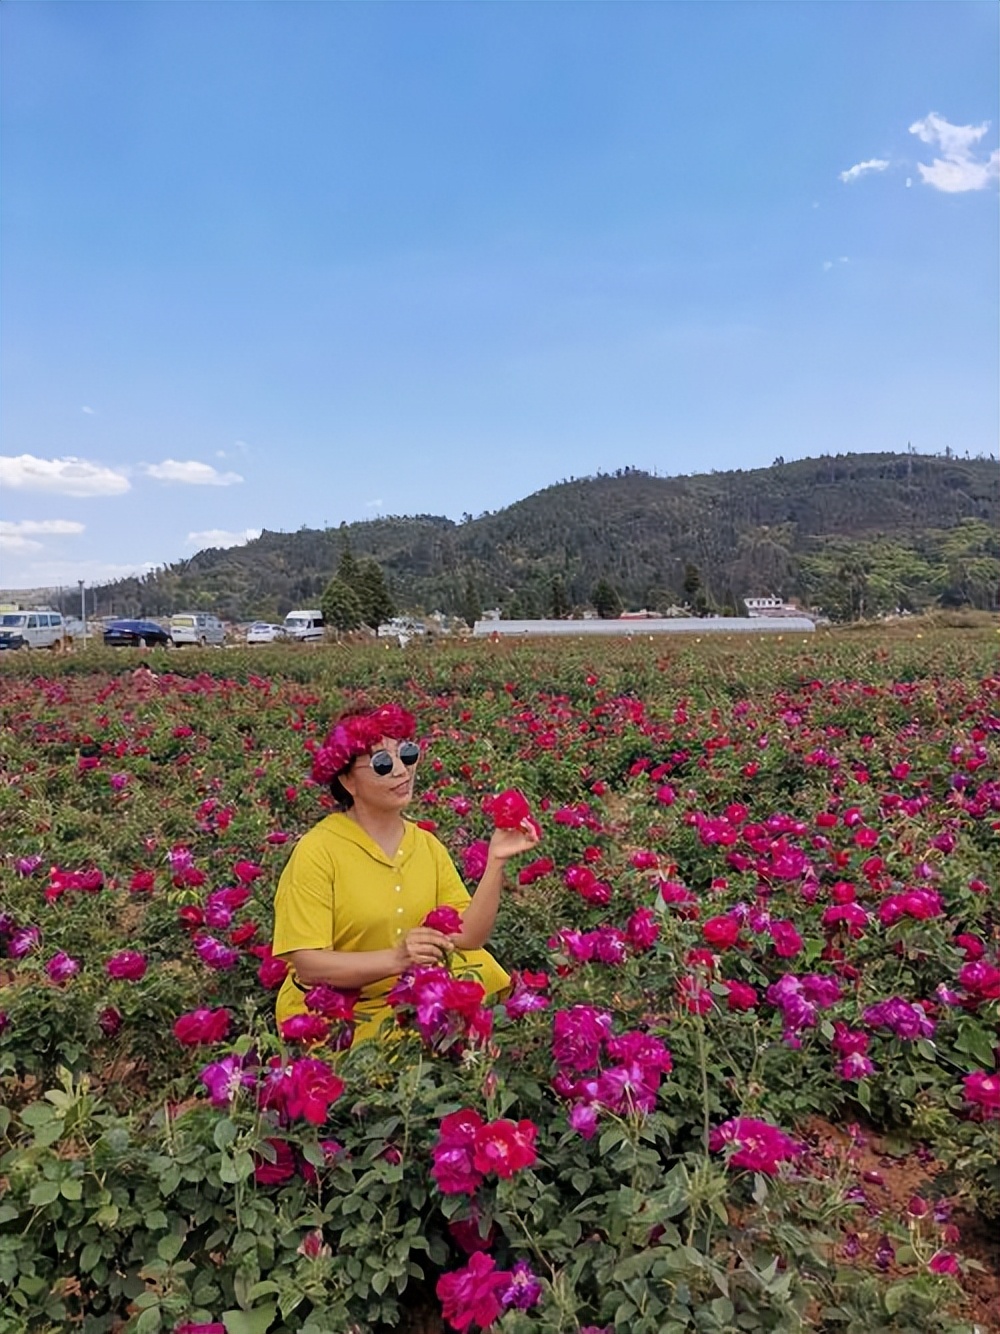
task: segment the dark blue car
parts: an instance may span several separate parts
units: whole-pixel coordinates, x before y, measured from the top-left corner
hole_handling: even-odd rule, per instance
[[[150,647],[157,646],[172,647],[172,641],[168,632],[154,622],[143,620],[124,619],[112,622],[106,627],[103,636],[105,645],[117,647]]]

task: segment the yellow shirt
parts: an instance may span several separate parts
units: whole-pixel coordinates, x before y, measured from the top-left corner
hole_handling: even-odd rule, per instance
[[[392,858],[353,820],[343,813],[330,814],[299,840],[281,875],[275,898],[273,954],[284,957],[297,950],[372,951],[392,949],[436,907],[448,905],[463,913],[471,899],[446,849],[433,835],[407,820],[399,850]],[[509,977],[485,949],[453,954],[451,972],[480,981],[489,997],[508,986]],[[364,987],[357,1008],[356,1041],[374,1037],[383,1018],[391,1012],[383,999],[396,980],[391,977]],[[290,971],[279,992],[276,1010],[279,1025],[292,1015],[306,1012],[305,993]]]

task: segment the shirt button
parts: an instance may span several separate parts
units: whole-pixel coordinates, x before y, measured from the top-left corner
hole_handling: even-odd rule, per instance
[[[397,911],[398,915],[403,913],[403,909],[402,907],[398,907],[396,911]]]
[[[401,892],[401,886],[397,885],[395,888],[396,892]]]

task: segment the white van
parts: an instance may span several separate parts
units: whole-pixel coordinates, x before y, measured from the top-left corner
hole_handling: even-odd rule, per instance
[[[0,649],[36,648],[50,648],[57,651],[72,644],[72,636],[67,634],[61,613],[45,608],[43,609],[6,611],[0,614]]]
[[[293,610],[286,617],[282,627],[288,640],[296,642],[321,642],[324,637],[324,623],[322,611],[313,609],[311,610]]]
[[[192,612],[173,615],[170,622],[170,635],[174,645],[221,646],[224,642],[224,627],[218,617],[207,613]]]

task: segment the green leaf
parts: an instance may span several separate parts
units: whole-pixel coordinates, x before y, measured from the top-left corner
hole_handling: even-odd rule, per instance
[[[264,1296],[275,1295],[280,1291],[279,1284],[271,1280],[263,1280],[254,1284],[249,1290],[247,1294],[247,1301],[253,1302]]]
[[[72,1201],[76,1201],[82,1199],[82,1183],[79,1178],[71,1177],[65,1179],[61,1182],[60,1189],[63,1198]]]
[[[60,1195],[60,1183],[56,1181],[41,1181],[35,1185],[29,1196],[29,1201],[32,1205],[41,1206],[52,1204]]]
[[[964,1028],[956,1042],[957,1048],[973,1056],[988,1068],[992,1068],[994,1063],[993,1046],[989,1034],[977,1023],[971,1023]]]
[[[274,1320],[276,1312],[276,1304],[270,1303],[255,1308],[249,1311],[233,1310],[223,1312],[223,1320],[228,1334],[266,1334]]]
[[[735,1311],[733,1304],[727,1297],[720,1297],[713,1300],[710,1304],[712,1312],[719,1324],[723,1326],[727,1325],[733,1318]]]
[[[222,1118],[216,1123],[213,1133],[213,1139],[217,1147],[221,1150],[225,1149],[236,1139],[237,1127],[229,1118]]]
[[[894,1317],[901,1310],[906,1298],[910,1286],[908,1282],[900,1282],[889,1287],[884,1294],[884,1303],[887,1314]]]
[[[159,1185],[162,1196],[168,1196],[174,1193],[180,1184],[181,1172],[179,1165],[175,1163],[171,1163],[160,1176]]]
[[[161,1329],[162,1322],[160,1306],[149,1307],[141,1313],[136,1322],[134,1328],[135,1334],[154,1334]]]
[[[83,1248],[80,1254],[79,1261],[80,1270],[84,1273],[90,1273],[96,1266],[102,1257],[102,1248],[97,1242],[89,1242]]]
[[[25,1107],[20,1114],[20,1119],[25,1125],[34,1128],[47,1124],[57,1119],[57,1114],[53,1108],[44,1102],[35,1102]]]
[[[321,1145],[317,1142],[311,1142],[302,1146],[302,1154],[306,1161],[310,1163],[313,1167],[321,1168],[326,1164],[325,1152]]]
[[[161,1238],[157,1244],[157,1255],[165,1262],[169,1264],[177,1258],[184,1244],[185,1236],[174,1233]]]

